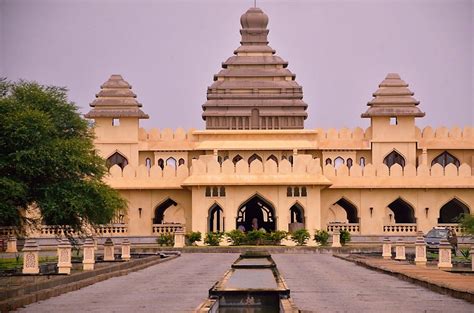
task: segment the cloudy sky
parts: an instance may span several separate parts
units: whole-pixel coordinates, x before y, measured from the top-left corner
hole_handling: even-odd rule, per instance
[[[239,45],[240,15],[253,5],[252,0],[0,0],[0,75],[15,80],[19,78],[68,87],[70,98],[86,113],[100,86],[111,74],[122,74],[132,86],[150,119],[142,123],[143,127],[204,128],[201,106],[205,101],[207,86],[211,84],[213,75],[219,71],[221,62],[226,60]],[[258,0],[256,5],[269,15],[270,44],[289,64],[304,92],[304,100],[309,104],[306,128],[368,126],[368,121],[360,117],[378,84],[388,72],[398,72],[409,84],[427,117],[418,120],[418,126],[470,126],[474,124],[473,1],[465,0]]]

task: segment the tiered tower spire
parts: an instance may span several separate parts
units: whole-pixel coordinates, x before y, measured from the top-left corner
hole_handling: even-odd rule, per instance
[[[253,7],[241,16],[241,46],[234,52],[235,56],[228,58],[222,65],[222,70],[214,76],[214,82],[207,90],[207,101],[203,106],[203,118],[206,122],[206,129],[302,129],[307,115],[306,111],[307,105],[302,99],[303,95],[302,88],[295,80],[295,75],[287,69],[287,62],[275,55],[275,51],[268,44],[267,36],[269,32],[267,28],[268,17],[261,9]]]
[[[426,114],[420,110],[417,106],[420,102],[413,98],[414,93],[408,89],[408,84],[400,78],[399,74],[395,73],[389,73],[383,81],[381,82],[377,91],[373,93],[374,99],[367,103],[370,107],[366,112],[361,115],[364,118],[368,118],[378,116],[403,116],[422,117]]]
[[[90,105],[93,109],[84,116],[87,118],[98,118],[107,117],[114,118],[133,117],[141,119],[147,119],[150,117],[139,108],[143,106],[136,99],[136,94],[131,91],[132,86],[123,79],[121,75],[111,75],[109,79],[105,83],[101,85],[101,89],[97,95],[96,93],[96,98]]]

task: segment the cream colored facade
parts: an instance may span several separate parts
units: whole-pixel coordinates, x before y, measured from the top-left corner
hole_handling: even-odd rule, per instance
[[[123,169],[118,165],[112,165],[107,181],[112,187],[118,189],[130,203],[116,227],[124,228],[124,234],[132,236],[153,236],[161,232],[174,231],[175,223],[185,225],[187,230],[206,232],[213,230],[228,231],[237,228],[237,212],[250,199],[256,195],[271,208],[275,224],[274,229],[288,230],[291,222],[290,209],[296,203],[305,218],[292,222],[303,222],[307,230],[326,229],[332,231],[336,226],[348,229],[355,235],[414,235],[417,230],[426,231],[442,222],[452,224],[454,220],[439,220],[442,207],[448,204],[444,210],[467,210],[472,213],[474,202],[472,167],[474,160],[474,131],[472,127],[458,128],[418,129],[412,121],[400,122],[396,125],[389,125],[389,118],[372,118],[372,126],[367,129],[259,130],[165,130],[152,129],[147,131],[139,127],[138,118],[120,118],[120,126],[112,126],[112,118],[96,119],[96,147],[105,159],[118,152],[129,161]],[[405,167],[395,164],[389,167],[382,162],[391,151],[398,151],[405,160]],[[446,151],[459,160],[460,165],[450,164],[443,167],[432,160]],[[220,228],[216,228],[216,215],[211,226],[211,209],[217,204],[222,210]],[[160,203],[172,203],[164,211],[162,220],[157,220]],[[414,214],[414,219],[399,221],[399,216]],[[389,207],[398,198],[400,205],[394,210]],[[237,156],[243,158],[234,164],[233,159]],[[347,159],[352,159],[352,167],[347,166]],[[306,195],[302,196],[302,188],[306,188]],[[336,162],[340,157],[344,164]],[[221,195],[222,186],[226,195]],[[295,188],[300,192],[295,196]]]
[[[95,120],[96,148],[108,162],[110,173],[106,180],[128,200],[129,205],[117,216],[116,223],[102,229],[106,235],[147,237],[174,231],[185,225],[187,231],[227,231],[238,228],[251,230],[253,218],[257,219],[258,227],[268,230],[288,230],[304,227],[311,232],[317,229],[348,229],[354,236],[415,235],[417,230],[425,232],[439,224],[456,227],[456,217],[463,213],[473,213],[474,207],[474,128],[470,125],[463,127],[418,129],[414,120],[424,116],[406,83],[396,74],[387,74],[362,117],[371,119],[371,126],[366,129],[303,129],[306,105],[302,100],[302,88],[295,81],[295,75],[286,69],[288,63],[282,60],[268,44],[267,16],[258,8],[251,8],[241,18],[242,44],[225,63],[208,91],[208,100],[203,107],[207,130],[142,129],[138,120],[149,117],[142,112],[130,85],[119,75],[113,75],[101,88],[87,117]]]

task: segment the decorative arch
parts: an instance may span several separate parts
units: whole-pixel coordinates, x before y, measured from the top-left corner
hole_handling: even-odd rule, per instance
[[[353,166],[353,162],[352,158],[348,158],[346,162],[346,164],[349,169]]]
[[[273,160],[278,166],[279,162],[278,164],[278,158],[274,155],[273,154],[271,155],[267,158],[267,162],[269,160]]]
[[[443,223],[457,223],[460,217],[464,214],[470,214],[470,210],[468,206],[457,198],[453,198],[445,204],[440,208],[440,212],[438,220],[438,223],[442,224]]]
[[[145,163],[146,168],[147,168],[149,171],[152,165],[152,162],[150,158],[146,158]]]
[[[243,157],[238,154],[232,159],[232,161],[234,164],[234,165],[239,162],[239,161],[243,159]]]
[[[170,166],[176,168],[177,166],[177,162],[175,158],[171,157],[169,157],[166,161],[166,166]]]
[[[364,157],[360,157],[359,162],[359,164],[362,168],[365,167],[366,163],[366,159]]]
[[[329,158],[328,157],[325,161],[325,165],[332,165],[332,160]]]
[[[452,163],[453,164],[457,167],[461,166],[460,165],[460,161],[454,156],[448,152],[446,151],[444,151],[432,160],[431,165],[432,166],[436,164],[440,164],[441,166],[446,167],[447,165]]]
[[[116,151],[110,156],[106,159],[106,165],[108,169],[114,165],[118,165],[123,171],[124,167],[128,165],[128,159],[122,154],[118,151]]]
[[[155,209],[153,221],[153,224],[163,224],[164,220],[164,214],[166,210],[172,206],[177,206],[177,202],[170,198],[167,198],[167,199],[160,203]]]
[[[395,223],[416,223],[416,220],[414,212],[414,208],[407,202],[401,198],[399,196],[399,198],[392,202],[388,205],[388,208],[393,211],[394,215],[394,219]]]
[[[160,168],[163,169],[164,169],[164,160],[161,158],[160,158],[157,163]]]
[[[214,203],[210,208],[208,212],[208,228],[209,232],[221,232],[225,231],[224,226],[224,212],[222,208],[218,203]]]
[[[334,203],[334,205],[338,205],[342,208],[343,208],[346,213],[347,217],[348,223],[359,223],[358,212],[357,207],[351,202],[346,199],[346,198],[343,197]]]
[[[275,210],[273,205],[267,200],[263,197],[257,193],[241,204],[239,208],[237,213],[236,224],[236,229],[242,226],[244,227],[246,231],[252,230],[252,223],[254,219],[257,219],[258,229],[264,228],[268,232],[276,230],[276,223]]]
[[[339,156],[335,158],[334,162],[334,166],[335,168],[339,168],[342,164],[343,166],[345,162],[343,158]]]
[[[403,169],[405,165],[405,159],[400,153],[395,150],[394,150],[391,152],[384,158],[383,163],[387,165],[389,169],[392,165],[396,164],[399,164]]]
[[[258,155],[254,153],[254,154],[249,157],[248,161],[249,165],[253,162],[253,161],[258,160],[261,162],[262,162],[262,158]]]
[[[184,165],[185,164],[185,160],[182,158],[181,157],[178,161],[178,165],[181,166],[179,165]]]
[[[290,223],[303,223],[304,225],[305,221],[304,209],[303,207],[299,202],[295,202],[290,208]]]

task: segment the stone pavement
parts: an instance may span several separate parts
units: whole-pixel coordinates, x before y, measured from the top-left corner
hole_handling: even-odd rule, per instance
[[[336,258],[328,254],[302,254],[298,255],[282,254],[274,254],[272,256],[291,291],[291,296],[296,306],[304,312],[401,312],[405,313],[414,312],[474,312],[474,305],[465,301],[431,291],[427,289],[401,280],[397,278],[361,267],[353,263]]]
[[[230,267],[233,261],[238,258],[238,254],[209,254],[184,254],[179,258],[120,277],[113,278],[76,291],[65,294],[29,305],[17,312],[25,312],[45,313],[56,312],[131,312],[135,313],[142,312],[192,312],[208,295],[208,291],[215,282],[219,280]]]
[[[343,255],[337,256],[343,259],[351,261],[363,266],[396,276],[408,281],[414,282],[422,286],[427,286],[429,289],[445,293],[467,300],[474,304],[474,275],[467,275],[459,273],[453,273],[438,269],[437,266],[430,265],[426,267],[416,266],[405,261],[387,260],[366,256],[353,254],[355,255]]]

